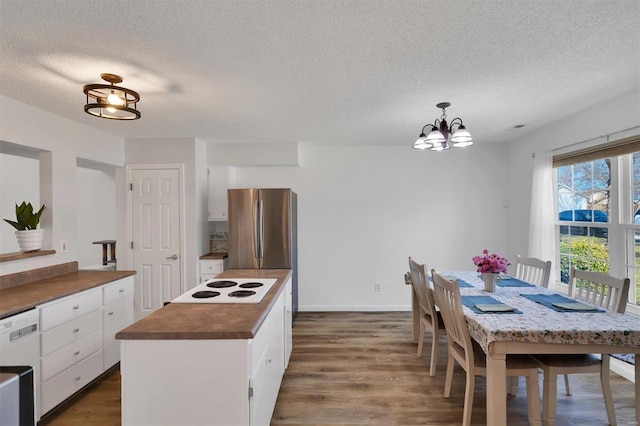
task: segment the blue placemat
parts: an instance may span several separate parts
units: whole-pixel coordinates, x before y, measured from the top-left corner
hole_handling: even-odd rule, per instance
[[[459,287],[460,288],[469,288],[473,287],[472,285],[465,281],[461,279],[457,279]],[[449,280],[455,279],[455,277],[447,276],[443,276]],[[432,281],[432,277],[430,276],[428,277],[429,281]]]
[[[483,312],[474,305],[481,304],[499,304],[501,305],[505,303],[499,301],[495,299],[490,296],[461,296],[462,303],[476,313],[483,314],[489,314],[487,313],[496,314],[522,314],[522,311],[516,309],[512,311],[498,312]]]
[[[553,303],[568,303],[579,302],[575,300],[558,294],[520,294],[521,296],[540,304],[546,307],[554,310],[558,312],[569,313],[579,312],[584,313],[601,313],[606,311],[601,309],[585,311],[586,310],[577,310],[567,309],[557,306],[553,305]]]
[[[535,285],[526,282],[513,277],[508,277],[510,278],[501,278],[498,280],[496,285],[502,287],[535,287]]]

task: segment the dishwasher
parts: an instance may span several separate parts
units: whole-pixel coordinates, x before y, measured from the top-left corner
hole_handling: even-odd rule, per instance
[[[19,401],[21,415],[19,424],[34,424],[39,418],[35,388],[39,385],[40,355],[40,342],[38,330],[39,325],[39,310],[33,309],[4,318],[0,320],[0,367],[10,367],[29,367],[33,369],[33,374],[19,374],[20,378]],[[0,410],[6,413],[9,408],[0,405]],[[6,380],[2,382],[9,384],[12,380]]]

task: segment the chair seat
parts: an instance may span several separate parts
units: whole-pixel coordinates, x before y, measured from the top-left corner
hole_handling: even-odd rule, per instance
[[[542,364],[549,367],[571,368],[574,367],[578,368],[592,366],[600,366],[601,362],[601,356],[594,354],[541,354],[532,356]]]

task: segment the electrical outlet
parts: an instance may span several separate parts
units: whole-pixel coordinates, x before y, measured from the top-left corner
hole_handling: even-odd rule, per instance
[[[374,290],[377,291],[381,291],[382,287],[381,288],[381,283],[377,281],[374,284]]]
[[[68,252],[68,241],[66,240],[61,240],[60,243],[60,251],[63,253]]]

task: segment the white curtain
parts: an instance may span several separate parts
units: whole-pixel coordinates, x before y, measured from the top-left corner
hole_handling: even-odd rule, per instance
[[[555,213],[553,183],[553,174],[552,161],[553,154],[550,150],[549,152],[535,153],[532,182],[529,234],[528,257],[536,257],[545,261],[550,260],[553,262],[551,273],[550,284],[555,283],[556,256],[555,227]]]

